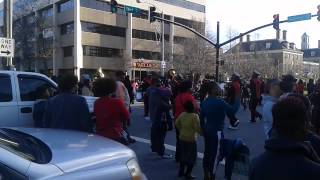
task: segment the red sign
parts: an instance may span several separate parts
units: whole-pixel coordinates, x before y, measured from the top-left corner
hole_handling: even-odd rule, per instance
[[[155,69],[160,68],[160,64],[156,63],[146,62],[135,62],[134,64],[134,68],[142,68],[151,69]]]

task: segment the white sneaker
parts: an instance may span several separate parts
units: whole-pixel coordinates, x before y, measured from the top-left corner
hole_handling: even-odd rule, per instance
[[[228,128],[228,129],[235,130],[237,130],[239,126],[240,122],[238,119],[237,121],[235,121],[233,125],[231,123]]]

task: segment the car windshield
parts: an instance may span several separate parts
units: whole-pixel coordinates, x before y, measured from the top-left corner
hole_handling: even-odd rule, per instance
[[[52,157],[52,154],[48,146],[38,139],[28,134],[23,133],[15,130],[3,128],[1,128],[0,131],[0,148],[6,149],[7,150],[23,158],[36,163],[43,164],[49,163]]]

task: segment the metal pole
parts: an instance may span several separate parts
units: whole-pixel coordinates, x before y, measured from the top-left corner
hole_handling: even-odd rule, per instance
[[[162,41],[161,54],[162,52],[161,59],[161,76],[164,77],[165,65],[164,67],[165,59],[165,54],[164,49],[165,45],[164,47],[165,43],[165,37],[164,39],[165,31],[164,33],[165,29],[164,21],[162,21],[162,35],[161,39],[162,37]],[[162,10],[162,17],[164,20],[164,14]]]
[[[4,23],[5,31],[4,33],[6,37],[12,39],[12,10],[13,4],[12,0],[5,0],[4,3]],[[12,61],[12,58],[7,57],[7,65],[11,70],[13,65]]]
[[[220,24],[221,23],[217,22],[217,40],[215,48],[216,48],[216,82],[219,82],[219,66],[220,60],[219,62],[220,50],[219,52],[220,48],[219,40],[220,32]]]

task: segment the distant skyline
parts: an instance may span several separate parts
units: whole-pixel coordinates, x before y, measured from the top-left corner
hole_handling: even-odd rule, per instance
[[[208,28],[215,33],[216,31],[216,25],[217,21],[220,21],[221,33],[220,39],[223,41],[227,40],[227,31],[229,27],[236,30],[240,33],[264,24],[271,23],[273,19],[273,14],[280,14],[280,20],[286,20],[288,16],[309,13],[316,14],[317,10],[317,5],[320,4],[320,1],[316,0],[239,0],[207,0],[207,14]],[[305,31],[310,37],[310,48],[318,48],[318,40],[320,40],[320,22],[315,18],[310,19],[312,20],[290,23],[286,23],[280,24],[280,30],[288,30],[287,37],[287,41],[296,43],[296,47],[301,48],[301,36]],[[270,27],[257,31],[251,34],[251,39],[254,40],[258,37],[258,39],[272,39],[276,37],[276,31],[271,27]]]

